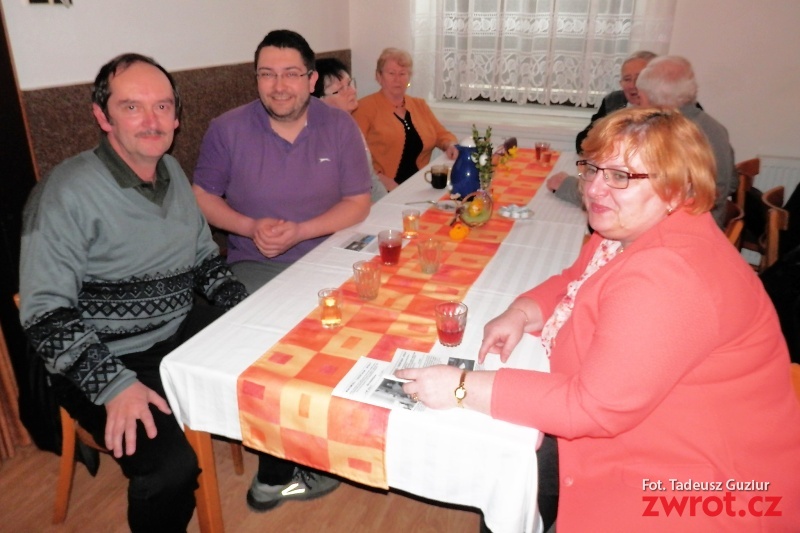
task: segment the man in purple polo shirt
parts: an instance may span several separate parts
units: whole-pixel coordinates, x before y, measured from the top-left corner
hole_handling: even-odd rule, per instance
[[[289,30],[274,30],[264,38],[255,51],[255,66],[259,99],[228,112],[213,120],[204,138],[194,176],[193,188],[199,204],[209,223],[228,232],[228,262],[238,277],[252,293],[321,242],[329,234],[362,221],[369,214],[371,185],[369,168],[360,131],[349,114],[311,97],[318,75],[314,70],[314,53],[302,36]],[[294,463],[265,454],[259,454],[259,468],[247,494],[247,503],[251,510],[262,512],[272,509],[287,499],[304,500],[324,496],[340,484],[335,479],[297,467]]]
[[[276,30],[267,35],[255,51],[255,64],[259,99],[228,112],[213,120],[204,138],[193,180],[197,200],[209,223],[228,232],[228,261],[237,276],[252,293],[334,232],[362,221],[369,214],[371,186],[369,168],[358,128],[348,113],[329,107],[311,95],[318,75],[314,70],[314,53],[301,35],[288,30]]]

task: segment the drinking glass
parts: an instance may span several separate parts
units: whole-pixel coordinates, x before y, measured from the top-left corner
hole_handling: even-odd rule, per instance
[[[433,188],[438,189],[443,189],[447,186],[449,169],[448,165],[433,165],[424,175],[426,181],[430,183]]]
[[[461,344],[466,326],[468,309],[466,305],[460,302],[452,301],[437,304],[435,308],[435,313],[437,332],[439,341],[443,346],[454,347]]]
[[[379,264],[371,261],[359,261],[353,264],[354,280],[358,296],[363,300],[371,300],[376,298],[378,294],[381,280],[381,268]]]
[[[418,244],[419,260],[422,272],[426,274],[433,274],[437,272],[440,264],[440,258],[442,246],[441,241],[432,238],[421,240]]]
[[[400,231],[394,230],[383,230],[378,235],[379,249],[380,255],[384,265],[394,265],[398,263],[402,247],[402,235]]]
[[[541,160],[542,154],[542,152],[547,151],[550,149],[550,144],[547,142],[536,142],[535,144],[536,158],[537,160]]]
[[[403,226],[403,238],[414,238],[418,235],[419,229],[419,225],[420,211],[415,209],[402,210]]]
[[[321,323],[323,327],[329,329],[339,327],[342,321],[342,296],[339,288],[326,288],[318,292],[319,303],[321,314]]]

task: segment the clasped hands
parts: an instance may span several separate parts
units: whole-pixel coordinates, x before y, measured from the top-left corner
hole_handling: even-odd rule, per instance
[[[255,221],[252,238],[257,249],[267,258],[273,258],[282,254],[302,240],[300,233],[300,225],[295,222],[288,221],[270,218],[263,218]]]

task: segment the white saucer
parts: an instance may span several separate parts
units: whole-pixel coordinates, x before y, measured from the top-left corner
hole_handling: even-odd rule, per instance
[[[526,207],[521,206],[514,204],[509,205],[501,207],[498,211],[499,215],[506,218],[515,219],[527,219],[533,216],[533,211]]]

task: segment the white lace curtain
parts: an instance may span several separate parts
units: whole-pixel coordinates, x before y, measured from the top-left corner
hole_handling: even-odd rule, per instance
[[[619,73],[623,60],[636,50],[649,50],[661,55],[668,51],[676,0],[416,0],[413,13],[414,51],[414,94],[435,99],[510,101],[520,103],[560,104],[568,102],[580,106],[597,105],[606,93],[619,88]]]

